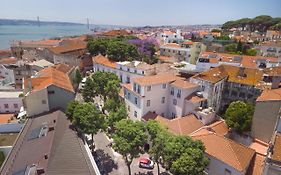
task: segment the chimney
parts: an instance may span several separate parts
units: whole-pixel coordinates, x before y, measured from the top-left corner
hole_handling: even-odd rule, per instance
[[[242,77],[246,77],[245,71],[245,67],[240,66],[240,68],[239,66],[238,76]]]

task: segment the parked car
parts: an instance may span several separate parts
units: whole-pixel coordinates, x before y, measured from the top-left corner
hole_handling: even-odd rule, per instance
[[[143,158],[145,157],[139,159],[139,166],[140,168],[144,168],[153,169],[154,167],[154,163],[151,159],[147,158]]]

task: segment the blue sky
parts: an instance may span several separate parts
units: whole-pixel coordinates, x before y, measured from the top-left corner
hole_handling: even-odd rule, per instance
[[[36,19],[37,15],[42,20],[78,22],[85,23],[87,18],[89,18],[91,23],[98,24],[112,24],[136,26],[151,25],[175,25],[198,24],[219,24],[228,20],[246,17],[253,17],[264,14],[273,16],[274,17],[281,17],[281,0],[1,0],[0,7],[0,18],[23,19]]]

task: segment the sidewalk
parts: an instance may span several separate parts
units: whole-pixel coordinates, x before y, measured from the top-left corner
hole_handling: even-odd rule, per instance
[[[94,139],[96,151],[95,159],[102,175],[128,175],[128,170],[126,165],[121,155],[116,152],[109,146],[110,142],[108,138],[105,133],[100,132],[94,136]],[[155,168],[151,170],[147,169],[139,168],[138,163],[139,158],[135,159],[134,159],[131,165],[132,174],[141,175],[157,175],[157,168],[155,165]],[[161,174],[164,175],[168,175],[168,173],[164,173],[165,170],[162,168],[160,168]],[[144,155],[142,156],[148,157],[148,155]]]

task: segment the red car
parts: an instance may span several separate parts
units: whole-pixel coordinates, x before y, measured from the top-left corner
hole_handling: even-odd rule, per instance
[[[154,167],[154,162],[148,158],[143,158],[145,157],[139,159],[139,166],[140,168],[144,168],[153,169]]]

